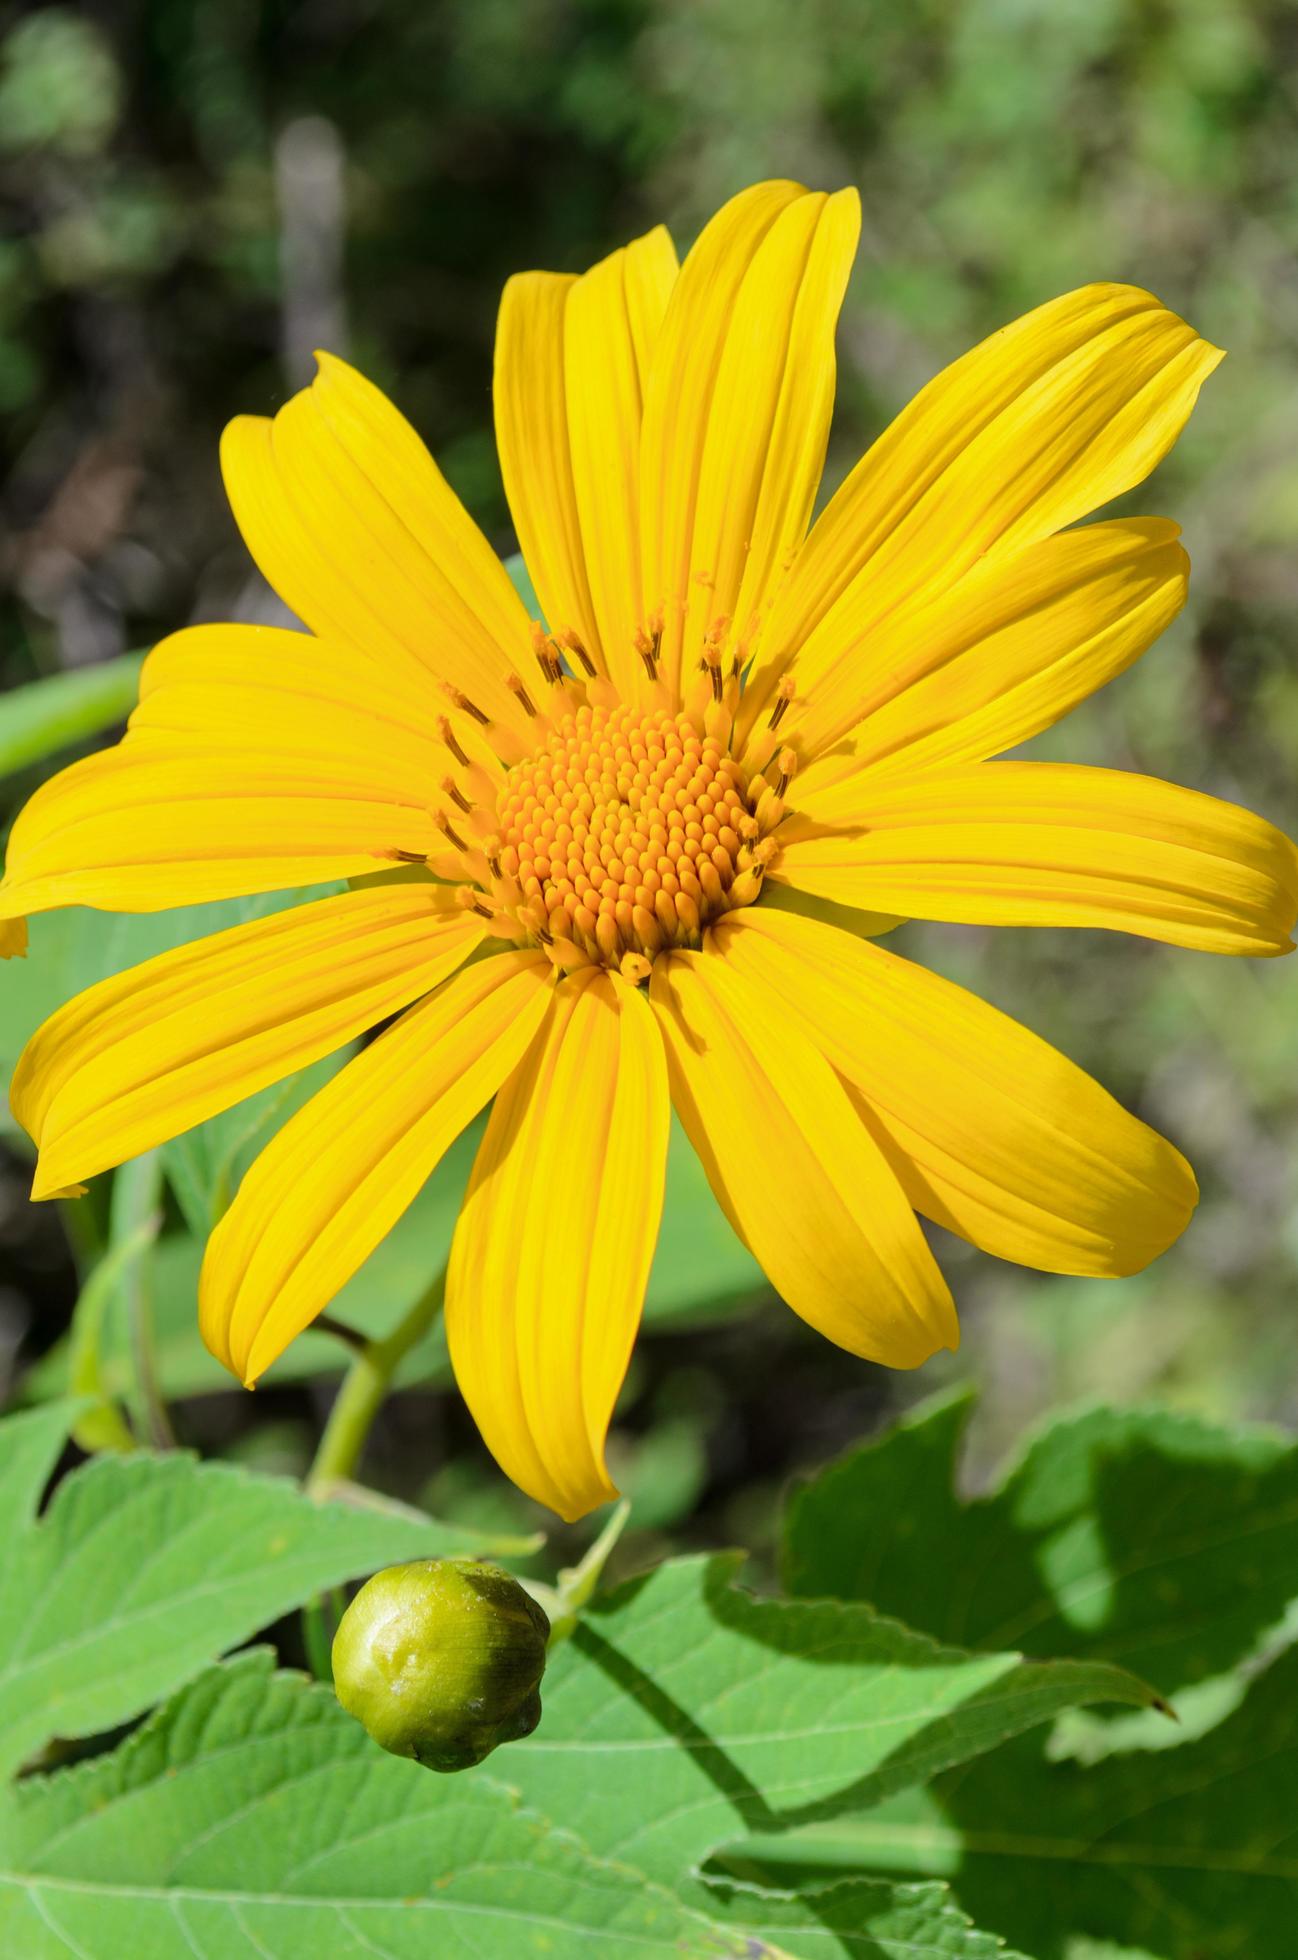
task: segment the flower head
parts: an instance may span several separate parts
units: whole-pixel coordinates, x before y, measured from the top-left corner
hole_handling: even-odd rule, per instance
[[[336,358],[271,420],[239,418],[222,445],[229,496],[254,558],[309,633],[230,625],[189,628],[154,650],[126,738],[40,789],[14,827],[3,914],[74,903],[137,911],[416,866],[414,879],[367,885],[203,940],[94,987],[49,1020],[19,1062],[13,1106],[40,1146],[36,1196],[64,1191],[396,1016],[262,1152],[209,1243],[200,1290],[204,1338],[251,1383],[357,1270],[476,1112],[493,1103],[452,1247],[446,1318],[456,1375],[491,1449],[519,1485],[571,1519],[611,1495],[603,1442],[633,1342],[659,1222],[672,1104],[728,1217],[795,1311],[848,1351],[904,1368],[957,1341],[956,1315],[916,1211],[1002,1257],[1062,1273],[1126,1274],[1160,1253],[1187,1223],[1197,1190],[1182,1156],[1061,1056],[987,1005],[875,943],[900,918],[1119,929],[1214,952],[1280,954],[1298,911],[1298,854],[1281,834],[1245,810],[1128,773],[991,759],[1046,727],[1139,656],[1182,605],[1188,568],[1174,524],[1142,517],[1066,528],[1143,479],[1173,443],[1219,353],[1143,291],[1093,285],[1036,309],[941,373],[882,436],[808,530],[832,410],[834,327],[858,233],[858,201],[772,182],[740,194],[712,220],[681,268],[661,228],[577,278],[534,273],[510,281],[501,307],[494,397],[505,486],[545,621],[530,620],[495,556],[396,409]]]

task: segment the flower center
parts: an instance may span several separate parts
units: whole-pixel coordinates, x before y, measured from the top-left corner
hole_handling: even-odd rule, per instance
[[[707,925],[727,912],[754,903],[779,850],[777,836],[798,758],[779,728],[794,696],[792,682],[781,680],[764,730],[749,731],[733,754],[743,649],[724,663],[725,619],[710,629],[696,676],[672,699],[657,670],[662,621],[654,615],[636,639],[649,683],[636,700],[624,700],[568,628],[551,637],[536,623],[534,649],[544,691],[536,698],[516,673],[506,679],[531,725],[531,744],[517,725],[495,721],[453,687],[446,689],[455,717],[442,716],[437,733],[452,770],[429,809],[445,843],[422,858],[401,848],[389,854],[399,862],[424,863],[441,879],[468,879],[455,894],[460,903],[489,922],[492,935],[539,948],[563,971],[595,964],[615,969],[636,985],[647,979],[655,956],[672,948],[699,947]]]
[[[498,863],[520,889],[523,917],[539,937],[574,946],[592,959],[620,968],[627,954],[649,959],[668,946],[698,945],[704,925],[730,908],[737,877],[751,866],[760,828],[748,807],[744,772],[715,736],[701,733],[686,715],[667,710],[583,705],[557,722],[544,746],[510,770],[497,801]]]

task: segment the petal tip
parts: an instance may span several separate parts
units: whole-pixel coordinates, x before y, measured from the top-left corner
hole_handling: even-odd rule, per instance
[[[621,1493],[605,1475],[603,1482],[579,1493],[571,1494],[556,1492],[541,1496],[538,1500],[554,1511],[566,1525],[576,1524],[596,1510],[618,1499]]]
[[[58,1199],[76,1199],[86,1195],[89,1187],[85,1184],[73,1181],[62,1181],[48,1172],[43,1175],[39,1161],[30,1192],[31,1202],[46,1202]]]
[[[0,959],[25,958],[28,950],[28,930],[26,917],[21,916],[0,919]]]

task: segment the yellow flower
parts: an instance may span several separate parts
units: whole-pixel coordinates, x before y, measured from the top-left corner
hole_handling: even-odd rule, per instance
[[[1065,528],[1142,480],[1175,440],[1220,353],[1143,291],[1092,285],[1036,309],[939,374],[872,448],[807,533],[831,417],[835,323],[858,233],[858,200],[774,181],[738,195],[709,224],[681,269],[661,228],[578,277],[533,273],[510,280],[501,307],[494,386],[498,440],[510,507],[550,631],[534,628],[504,571],[408,425],[372,385],[335,358],[271,420],[238,418],[222,446],[227,490],[251,554],[310,632],[200,625],[157,647],[120,747],[73,765],[35,794],[14,829],[1,911],[15,916],[69,903],[136,912],[427,863],[437,879],[373,884],[220,933],[96,986],[51,1017],[18,1064],[13,1107],[41,1148],[34,1195],[48,1197],[167,1138],[397,1015],[264,1150],[209,1243],[201,1284],[202,1332],[216,1355],[250,1383],[321,1310],[401,1214],[464,1125],[495,1097],[453,1244],[445,1309],[455,1374],[491,1450],[514,1481],[570,1520],[610,1496],[603,1442],[636,1331],[661,1211],[670,1104],[675,1106],[728,1217],[794,1311],[849,1352],[904,1368],[957,1341],[955,1312],[915,1211],[1003,1258],[1072,1274],[1129,1274],[1159,1254],[1188,1222],[1197,1187],[1182,1156],[1058,1053],[971,995],[872,942],[899,918],[1118,929],[1213,952],[1284,953],[1298,906],[1298,857],[1285,836],[1245,810],[1126,772],[990,759],[1046,727],[1139,656],[1183,604],[1188,566],[1173,523],[1143,517]]]

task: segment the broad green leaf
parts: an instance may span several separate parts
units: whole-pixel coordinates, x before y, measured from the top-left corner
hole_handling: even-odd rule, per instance
[[[1085,1936],[1116,1953],[1186,1960],[1218,1955],[1277,1960],[1293,1952],[1292,1893],[1298,1877],[1298,1657],[1289,1654],[1252,1681],[1226,1671],[1298,1631],[1290,1605],[1298,1589],[1298,1449],[1270,1431],[1224,1429],[1159,1410],[1091,1410],[1055,1421],[1036,1435],[995,1492],[965,1504],[952,1482],[968,1397],[931,1404],[878,1442],[835,1465],[794,1498],[786,1543],[786,1574],[793,1589],[872,1599],[940,1636],[983,1646],[1010,1638],[1039,1654],[1069,1649],[1133,1665],[1184,1703],[1185,1723],[1151,1736],[1138,1719],[1115,1719],[1079,1753],[1075,1737],[1025,1737],[937,1779],[930,1790],[896,1794],[868,1816],[819,1822],[778,1842],[768,1836],[744,1846],[744,1867],[784,1885],[846,1869],[949,1877],[966,1912],[1046,1960],[1076,1960],[1071,1938]],[[887,1532],[870,1528],[886,1504]]]
[[[43,1492],[64,1449],[75,1420],[90,1404],[82,1398],[73,1398],[7,1417],[0,1424],[0,1529],[6,1536],[19,1533],[33,1521]]]
[[[204,1675],[109,1757],[21,1786],[0,1800],[0,1951],[30,1960],[108,1960],[108,1955],[147,1955],[149,1960],[360,1960],[382,1954],[393,1960],[514,1960],[524,1955],[725,1956],[760,1959],[774,1950],[705,1922],[632,1870],[596,1860],[576,1839],[519,1806],[504,1788],[481,1776],[441,1777],[379,1751],[326,1690],[271,1670],[271,1656],[257,1651]]]
[[[28,1413],[0,1422],[0,1490],[11,1508],[0,1514],[0,1541],[5,1545],[5,1584],[0,1593],[0,1772],[11,1771],[52,1738],[90,1735],[132,1718],[217,1656],[318,1592],[388,1563],[430,1554],[491,1549],[470,1534],[432,1520],[313,1503],[295,1484],[180,1455],[99,1456],[60,1482],[40,1520],[31,1520],[32,1500],[79,1405],[71,1403]]]
[[[939,1779],[929,1791],[905,1793],[863,1818],[843,1819],[783,1848],[786,1861],[770,1875],[795,1883],[794,1856],[818,1868],[827,1843],[859,1867],[949,1876],[962,1909],[1042,1960],[1075,1960],[1074,1942],[1082,1936],[1160,1960],[1293,1960],[1298,1889],[1298,1650],[1291,1650],[1252,1681],[1239,1708],[1206,1735],[1171,1751],[1133,1750],[1088,1767],[1071,1760],[1049,1761],[1037,1737],[1028,1737]]]
[[[878,1880],[850,1880],[811,1887],[800,1894],[774,1891],[716,1880],[708,1885],[709,1904],[716,1915],[744,1928],[751,1936],[790,1948],[803,1960],[955,1960],[1026,1960],[1026,1956],[1009,1953],[1000,1937],[977,1930],[952,1903],[947,1887],[937,1884],[894,1884]]]
[[[0,777],[55,754],[124,720],[135,704],[143,654],[134,651],[88,668],[60,673],[19,686],[0,696]]]
[[[1222,1672],[1249,1655],[1298,1594],[1298,1446],[1266,1429],[1223,1429],[1168,1411],[1091,1409],[1057,1418],[1036,1435],[996,1491],[967,1503],[955,1493],[954,1475],[969,1398],[962,1394],[929,1404],[877,1441],[841,1460],[796,1494],[788,1510],[784,1579],[793,1594],[865,1600],[938,1638],[976,1648],[1014,1646],[1038,1656],[1066,1653],[1121,1663],[1169,1694]]]
[[[1049,1719],[1063,1707],[1103,1700],[1146,1705],[1151,1694],[1134,1677],[1103,1665],[1025,1662],[1016,1654],[974,1655],[939,1645],[861,1606],[754,1598],[733,1585],[739,1557],[678,1559],[597,1599],[569,1642],[556,1653],[547,1678],[546,1717],[537,1735],[512,1750],[500,1769],[525,1800],[574,1829],[599,1854],[627,1860],[662,1882],[675,1883],[719,1846],[753,1831],[780,1832],[822,1815],[865,1807]]]

